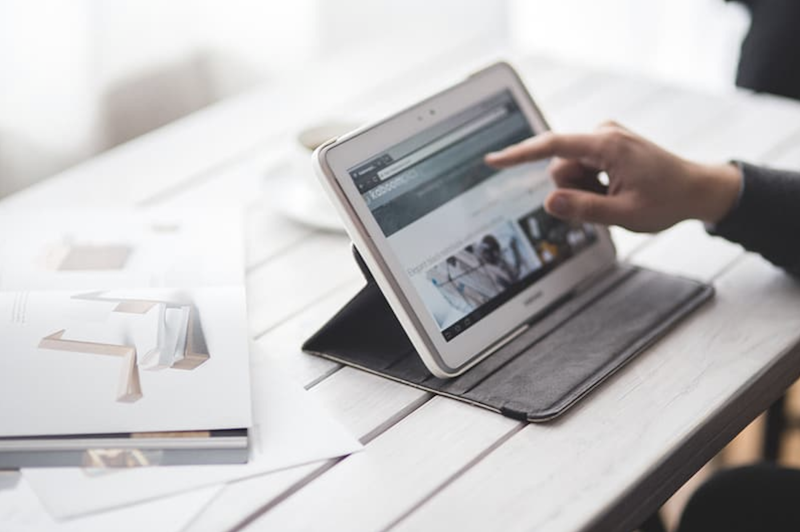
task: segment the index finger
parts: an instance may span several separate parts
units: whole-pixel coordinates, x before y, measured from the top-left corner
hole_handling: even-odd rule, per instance
[[[500,168],[512,166],[526,162],[536,161],[550,157],[556,156],[568,159],[576,159],[590,166],[603,168],[603,154],[600,135],[595,133],[583,134],[561,134],[546,132],[504,149],[498,152],[490,153],[485,156],[485,162],[492,166]]]

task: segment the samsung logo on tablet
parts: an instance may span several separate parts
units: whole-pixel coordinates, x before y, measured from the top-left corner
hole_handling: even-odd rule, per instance
[[[525,306],[529,306],[531,304],[536,300],[542,296],[542,292],[540,291],[533,294],[526,299],[525,299],[523,303]]]

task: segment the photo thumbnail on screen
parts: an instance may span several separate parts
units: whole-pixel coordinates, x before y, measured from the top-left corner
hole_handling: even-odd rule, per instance
[[[548,215],[542,206],[513,222],[505,222],[486,232],[466,246],[430,268],[425,274],[427,279],[435,288],[448,307],[448,312],[434,315],[445,339],[449,340],[456,336],[596,241],[597,235],[592,225],[565,222]]]
[[[463,316],[471,313],[512,287],[541,266],[540,261],[525,242],[522,235],[512,223],[507,222],[495,228],[434,266],[426,272],[426,277],[436,288],[449,305]]]
[[[536,210],[524,216],[519,220],[519,224],[537,256],[539,261],[545,266],[543,274],[578,253],[596,241],[597,237],[594,227],[590,224],[571,223],[560,220],[548,214],[542,206]]]

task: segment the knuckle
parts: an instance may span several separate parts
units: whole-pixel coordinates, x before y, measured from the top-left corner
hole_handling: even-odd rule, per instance
[[[570,165],[568,161],[558,157],[553,157],[550,162],[548,166],[548,170],[552,173],[561,173],[565,170],[569,168]]]
[[[622,129],[622,126],[617,121],[613,120],[606,120],[602,122],[601,122],[597,129]]]
[[[551,173],[552,179],[557,186],[561,188],[566,188],[570,183],[568,176],[563,173],[563,171],[555,171]]]
[[[623,154],[629,149],[632,138],[630,134],[626,131],[621,129],[611,129],[603,134],[603,151],[613,157],[617,157]]]
[[[612,130],[607,130],[601,134],[599,143],[601,151],[605,154],[612,154],[616,151],[618,140],[619,142],[618,136],[616,132]]]

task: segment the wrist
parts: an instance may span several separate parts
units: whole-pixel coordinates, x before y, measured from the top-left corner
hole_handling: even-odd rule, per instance
[[[693,172],[694,180],[694,186],[692,192],[693,211],[691,217],[708,224],[715,224],[722,220],[736,206],[741,192],[742,182],[742,175],[738,166],[730,163],[724,164],[696,164]]]

